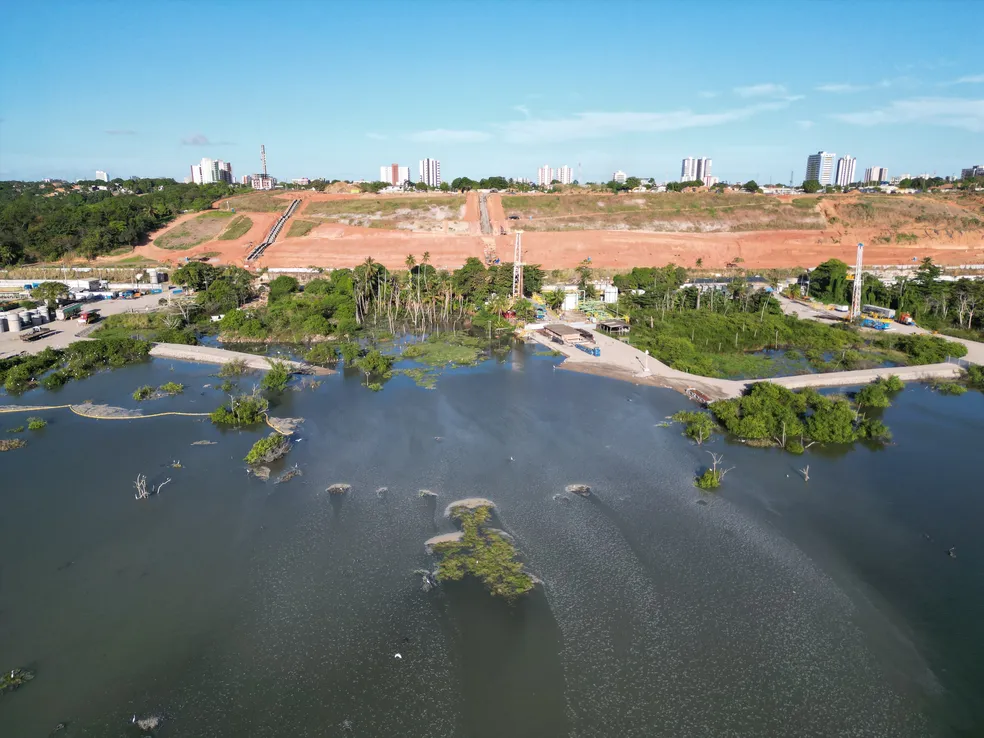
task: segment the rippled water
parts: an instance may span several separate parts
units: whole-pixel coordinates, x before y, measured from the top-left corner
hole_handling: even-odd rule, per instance
[[[699,495],[690,479],[709,457],[661,422],[687,402],[674,393],[554,370],[553,361],[523,348],[506,360],[443,376],[433,392],[398,377],[377,394],[356,386],[359,377],[330,377],[317,390],[284,394],[274,414],[306,417],[298,443],[273,475],[296,463],[304,475],[279,486],[247,475],[241,459],[261,432],[224,432],[191,417],[96,422],[53,410],[27,448],[0,456],[0,667],[29,666],[38,677],[23,690],[0,697],[0,736],[46,736],[60,721],[69,723],[64,736],[136,736],[130,715],[164,714],[160,736],[880,736],[971,735],[984,724],[976,697],[984,691],[981,623],[984,610],[979,523],[984,513],[967,447],[984,432],[983,397],[941,398],[918,386],[907,390],[885,416],[899,444],[886,450],[812,453],[802,459],[715,441],[732,470],[720,495]],[[513,608],[492,599],[470,582],[424,593],[413,570],[430,564],[422,541],[452,528],[442,515],[448,501],[469,496],[489,497],[544,587]],[[132,389],[173,379],[191,386],[184,396],[145,404],[149,408],[210,411],[220,400],[208,367],[159,361],[74,383],[55,393],[31,392],[16,402],[53,404],[89,399],[132,407]],[[132,479],[140,472],[152,483],[173,478],[158,498],[133,500]],[[594,498],[553,499],[572,481],[592,485]],[[343,498],[323,491],[334,481],[353,485]],[[805,462],[812,466],[808,486],[794,472]],[[0,427],[19,424],[23,416],[0,416]],[[418,497],[421,487],[439,492],[437,500]]]

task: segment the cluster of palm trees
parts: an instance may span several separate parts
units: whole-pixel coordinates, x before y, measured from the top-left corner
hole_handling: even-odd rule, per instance
[[[424,252],[418,264],[414,255],[408,255],[405,261],[407,268],[406,272],[391,272],[370,257],[354,270],[353,277],[356,305],[356,319],[361,324],[369,318],[387,320],[392,331],[398,321],[410,320],[415,328],[421,325],[461,319],[470,306],[466,304],[465,295],[456,289],[452,274],[445,270],[437,270],[430,266],[430,252]]]

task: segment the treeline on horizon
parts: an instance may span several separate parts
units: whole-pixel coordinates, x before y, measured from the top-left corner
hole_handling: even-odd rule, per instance
[[[182,212],[207,210],[217,200],[234,194],[238,189],[226,184],[200,185],[177,183],[174,179],[148,179],[118,180],[111,182],[82,182],[75,185],[60,183],[0,181],[0,267],[32,262],[57,260],[69,254],[91,258],[141,244],[149,233],[165,225]],[[98,185],[108,189],[93,189]]]

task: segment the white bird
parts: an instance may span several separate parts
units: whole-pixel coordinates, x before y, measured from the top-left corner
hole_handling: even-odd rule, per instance
[[[514,459],[511,455],[509,460],[511,461],[514,461]]]
[[[137,719],[136,718],[135,713],[132,717],[131,722],[131,724],[135,724]]]
[[[400,653],[396,653],[395,656],[396,659],[402,659],[402,655]]]

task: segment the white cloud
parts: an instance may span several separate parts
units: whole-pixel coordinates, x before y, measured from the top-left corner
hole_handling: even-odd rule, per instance
[[[799,120],[795,122],[797,126],[804,130],[807,130],[813,127],[816,124],[810,120]]]
[[[426,143],[477,143],[486,141],[491,138],[491,134],[483,131],[469,130],[432,129],[409,134],[407,138],[412,141]]]
[[[941,83],[945,86],[964,84],[975,84],[984,83],[984,74],[980,75],[976,75],[964,76],[952,81],[945,83]]]
[[[137,133],[133,130],[125,129],[112,129],[110,130],[106,130],[105,133],[112,136],[121,136],[134,135]]]
[[[754,85],[734,88],[733,92],[741,97],[784,97],[788,94],[785,86],[772,83],[764,83]]]
[[[832,118],[854,125],[869,126],[914,123],[958,128],[975,132],[984,132],[984,100],[974,100],[958,98],[914,98],[907,100],[895,101],[884,107],[865,112],[833,114]]]
[[[521,113],[526,117],[529,118],[531,114],[530,113],[528,107],[524,105],[516,105],[511,108]]]
[[[720,94],[714,91],[698,91],[698,96],[702,98],[708,99],[716,97]]]
[[[373,132],[367,132],[365,137],[375,140],[387,140],[388,137],[385,135]]]
[[[817,91],[831,93],[853,93],[863,91],[870,89],[870,85],[861,85],[846,83],[828,83],[815,88]]]
[[[521,120],[497,125],[505,141],[512,143],[537,143],[608,137],[628,133],[647,133],[715,126],[746,119],[763,112],[779,110],[789,106],[787,100],[762,103],[716,113],[696,113],[688,109],[666,112],[590,112],[578,113],[566,118]]]
[[[182,139],[181,144],[188,146],[219,146],[230,145],[229,142],[221,141],[211,141],[206,135],[198,133]]]

